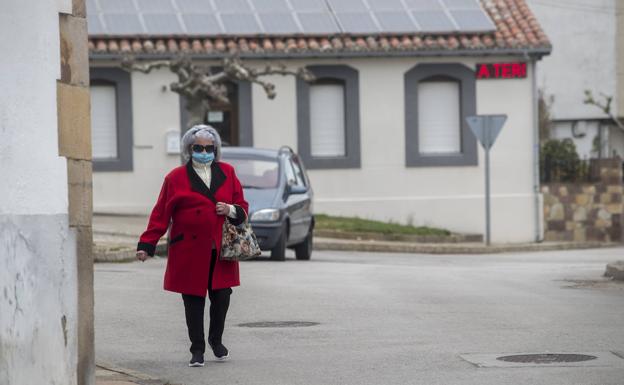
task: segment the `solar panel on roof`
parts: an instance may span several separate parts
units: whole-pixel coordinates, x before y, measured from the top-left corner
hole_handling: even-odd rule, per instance
[[[265,13],[272,12],[289,12],[289,6],[286,0],[252,0],[252,4],[256,11]]]
[[[217,11],[222,12],[251,12],[251,8],[249,4],[246,0],[213,0]]]
[[[127,35],[134,34],[152,34],[156,35],[177,34],[273,34],[286,35],[290,34],[383,33],[442,32],[462,31],[469,32],[494,30],[495,26],[482,8],[478,0],[86,0],[90,23],[89,32],[93,34]],[[205,20],[207,25],[201,24]]]
[[[363,0],[327,0],[327,1],[331,8],[334,13],[341,12],[360,12],[367,11],[367,7]]]
[[[226,34],[259,34],[263,33],[263,32],[255,18],[255,16],[251,13],[244,14],[242,13],[238,13],[236,14],[221,14],[220,17],[224,27]]]
[[[88,32],[89,34],[98,35],[105,34],[105,30],[97,14],[90,14],[90,12],[87,16],[87,24]]]
[[[266,33],[275,34],[286,34],[291,33],[294,31],[299,31],[299,28],[291,13],[260,13],[259,16],[262,24]]]
[[[490,19],[486,16],[485,16],[481,10],[460,10],[456,11],[451,11],[452,16],[458,25],[459,29],[463,31],[480,31],[489,30],[493,28],[494,26]]]
[[[219,34],[224,33],[220,26],[216,17],[214,14],[183,14],[182,17],[184,24],[185,24],[187,33],[197,35],[208,35]]]
[[[375,15],[380,24],[382,31],[387,32],[411,32],[418,31],[418,28],[410,18],[405,12],[391,12],[386,11],[382,12],[374,12]]]
[[[297,13],[297,16],[302,26],[304,33],[316,34],[331,33],[336,33],[341,31],[330,14],[326,13],[314,12],[315,13],[309,12],[311,13]]]
[[[171,0],[136,0],[139,11],[143,12],[166,13],[174,13],[175,11]]]
[[[143,14],[143,20],[144,20],[146,29],[148,34],[180,34],[184,32],[175,14]]]
[[[215,11],[212,6],[211,2],[207,0],[174,0],[179,10],[184,13],[211,13]]]
[[[95,1],[96,0],[86,0],[85,5],[86,3],[87,12],[88,10],[87,15],[94,13],[97,13],[97,7]]]
[[[405,0],[406,5],[408,9],[413,10],[439,10],[443,9],[442,3],[438,0]]]
[[[106,14],[103,14],[104,22],[106,23],[107,31],[108,33],[115,34],[129,35],[136,34],[142,34],[145,32],[137,15],[135,14],[119,14],[110,13]]]
[[[136,11],[133,1],[123,0],[98,0],[99,8],[102,12],[132,13]]]
[[[328,11],[326,3],[322,0],[289,0],[292,6],[295,11]]]
[[[368,0],[368,3],[371,9],[377,11],[406,11],[401,0]]]
[[[413,11],[412,13],[421,30],[427,32],[445,32],[452,31],[456,30],[455,25],[453,23],[444,11]]]
[[[480,6],[477,0],[443,0],[444,4],[450,9],[458,9],[456,8],[465,9],[480,9]]]
[[[336,15],[341,26],[343,30],[348,31],[352,33],[378,33],[379,29],[369,12],[337,12]]]

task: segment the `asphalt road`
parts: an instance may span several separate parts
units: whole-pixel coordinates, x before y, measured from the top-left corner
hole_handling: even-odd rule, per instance
[[[189,356],[181,296],[162,290],[163,259],[123,264],[98,264],[95,269],[96,321],[96,359],[181,384],[367,384],[514,385],[537,384],[560,385],[624,385],[624,359],[616,357],[615,364],[595,367],[546,367],[490,368],[477,367],[461,358],[462,353],[578,352],[615,352],[624,357],[624,284],[603,281],[601,276],[607,262],[624,258],[624,248],[592,250],[475,256],[470,254],[452,256],[335,252],[315,252],[311,262],[290,260],[285,262],[253,261],[240,264],[243,286],[234,290],[224,340],[231,352],[231,360],[224,363],[210,362],[203,368],[186,368]],[[300,321],[319,322],[316,326],[279,328],[252,328],[236,326],[242,323],[261,321]]]

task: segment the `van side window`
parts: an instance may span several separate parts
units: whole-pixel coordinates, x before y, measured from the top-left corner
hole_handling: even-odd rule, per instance
[[[297,178],[291,162],[290,159],[287,159],[284,165],[287,185],[297,185]]]
[[[291,160],[293,168],[295,173],[297,184],[299,186],[303,187],[307,187],[307,184],[301,168],[297,160],[294,156]]]

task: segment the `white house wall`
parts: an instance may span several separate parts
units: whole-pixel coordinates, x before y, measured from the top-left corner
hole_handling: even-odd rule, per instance
[[[611,0],[571,1],[539,0],[528,0],[527,2],[553,45],[553,51],[538,64],[538,84],[547,94],[555,96],[552,111],[553,119],[581,119],[602,118],[606,117],[597,107],[583,104],[584,92],[588,88],[597,96],[602,93],[616,97],[616,6],[622,8],[621,1]],[[617,102],[614,102],[614,112],[616,112]]]
[[[463,233],[484,233],[484,179],[483,152],[479,148],[479,165],[463,167],[405,167],[404,73],[420,62],[462,62],[474,69],[475,64],[484,60],[461,58],[416,59],[412,58],[381,58],[370,59],[287,61],[292,68],[309,64],[348,64],[359,71],[360,105],[361,169],[308,170],[315,193],[314,207],[317,213],[352,216],[440,227]],[[477,80],[477,113],[508,114],[509,118],[492,151],[492,239],[497,242],[529,242],[535,239],[535,198],[533,194],[532,143],[533,139],[531,73],[527,79]],[[165,132],[172,127],[179,127],[179,107],[177,95],[160,89],[174,78],[165,70],[150,75],[132,74],[135,143],[133,172],[100,172],[94,174],[94,205],[97,212],[148,213],[155,201],[164,175],[179,163],[179,157],[164,154]],[[252,89],[254,146],[262,148],[279,148],[282,144],[297,149],[297,113],[296,82],[293,77],[276,76],[269,79],[276,85],[277,97],[269,101],[261,87],[254,85]],[[491,58],[487,61],[512,61],[512,58]]]
[[[93,174],[94,212],[141,214],[147,213],[155,203],[164,177],[169,171],[180,164],[180,156],[167,154],[166,149],[166,133],[170,130],[180,131],[180,110],[178,94],[168,91],[168,85],[177,79],[168,69],[154,70],[149,75],[133,72],[131,76],[133,114],[133,172],[97,172]]]
[[[360,101],[361,169],[308,170],[315,193],[315,212],[359,217],[441,227],[460,232],[484,233],[484,181],[483,152],[479,149],[479,167],[405,167],[405,135],[403,74],[419,62],[462,62],[474,68],[475,63],[483,61],[462,58],[434,59],[391,59],[318,60],[313,64],[348,64],[359,71]],[[508,114],[509,118],[491,153],[492,169],[492,239],[497,242],[529,242],[535,240],[535,198],[532,191],[532,95],[530,74],[526,79],[477,80],[477,113],[482,114]],[[289,145],[296,150],[296,92],[294,79],[275,76],[272,80],[277,86],[278,99],[272,101],[267,99],[260,88],[254,85],[253,101],[254,131],[254,143],[259,147],[276,148],[280,145]],[[287,62],[292,68],[311,62]],[[276,100],[286,100],[288,104],[277,104]]]
[[[0,52],[0,83],[3,89],[0,95],[0,255],[0,384],[77,384],[77,293],[76,234],[68,228],[68,182],[66,158],[59,156],[57,117],[57,90],[56,79],[60,79],[59,10],[56,1],[41,1],[3,0],[0,16]]]

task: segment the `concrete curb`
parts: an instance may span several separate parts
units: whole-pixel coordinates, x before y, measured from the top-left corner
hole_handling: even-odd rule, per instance
[[[107,363],[98,362],[96,365],[96,378],[95,385],[126,385],[130,384],[147,385],[178,385],[167,381],[165,381],[140,372]]]
[[[315,238],[314,250],[352,251],[375,252],[402,253],[435,254],[488,254],[512,252],[531,252],[565,250],[586,249],[613,247],[624,246],[619,243],[586,242],[582,243],[573,242],[557,243],[508,244],[500,244],[487,247],[481,244],[468,243],[458,244],[425,244],[401,242],[359,241],[349,241],[336,239],[322,238]]]
[[[607,277],[611,277],[615,280],[622,281],[624,281],[624,260],[620,260],[622,261],[618,261],[607,264],[606,270],[604,275]]]
[[[430,254],[490,254],[514,252],[533,252],[606,248],[620,247],[624,244],[616,243],[586,242],[582,243],[572,242],[548,243],[516,244],[499,244],[488,247],[482,244],[474,243],[423,243],[388,241],[334,239],[328,238],[314,238],[314,250],[327,251],[349,251],[395,253]],[[97,243],[94,247],[94,262],[130,262],[135,260],[136,246],[125,244]],[[156,254],[160,256],[166,256],[166,243],[161,241],[157,247]]]

